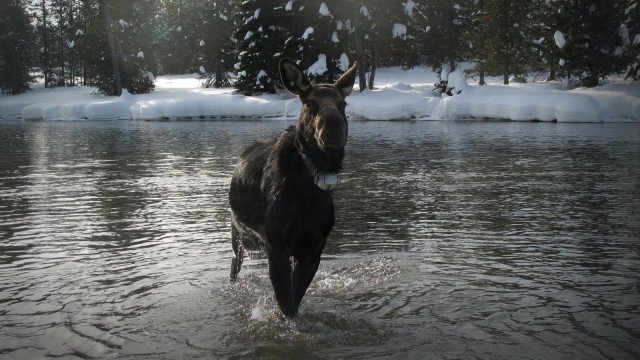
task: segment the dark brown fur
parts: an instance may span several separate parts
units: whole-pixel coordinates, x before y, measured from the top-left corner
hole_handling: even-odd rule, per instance
[[[355,78],[355,64],[334,84],[312,85],[295,63],[285,59],[280,62],[281,78],[287,89],[298,96],[304,105],[297,125],[288,128],[277,138],[267,142],[259,142],[248,147],[242,155],[232,178],[229,195],[232,217],[232,246],[235,254],[232,260],[230,278],[234,282],[241,268],[244,247],[249,248],[263,247],[268,255],[269,275],[280,310],[285,316],[292,318],[297,314],[300,303],[319,266],[321,253],[335,221],[332,194],[316,185],[319,175],[330,173],[335,174],[341,170],[348,130],[345,108],[345,98],[351,91]]]

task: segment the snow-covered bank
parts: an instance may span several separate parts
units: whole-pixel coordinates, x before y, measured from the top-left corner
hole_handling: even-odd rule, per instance
[[[426,67],[418,67],[409,71],[393,68],[380,69],[376,77],[377,88],[359,93],[354,91],[348,100],[347,115],[353,119],[383,120],[394,119],[448,120],[465,119],[506,119],[516,121],[602,122],[615,121],[640,121],[640,82],[618,81],[597,88],[566,90],[565,84],[558,82],[534,82],[526,84],[501,85],[496,81],[487,86],[477,86],[469,79],[465,83],[460,74],[456,80],[458,89],[462,89],[463,93],[443,98],[431,91],[437,80],[436,74]],[[158,76],[155,91],[149,94],[133,95],[125,93],[120,98],[92,95],[94,89],[83,87],[46,89],[38,87],[22,95],[0,97],[0,120],[96,120],[125,119],[142,120],[266,118],[273,119],[296,118],[300,110],[300,103],[285,91],[276,94],[251,97],[234,94],[233,89],[202,89],[196,75]]]

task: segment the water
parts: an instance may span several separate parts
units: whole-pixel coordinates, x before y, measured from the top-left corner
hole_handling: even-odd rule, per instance
[[[56,358],[175,359],[219,358],[392,359],[542,359],[640,358],[640,126],[633,124],[557,124],[460,122],[352,122],[344,173],[335,192],[337,223],[327,245],[319,271],[294,322],[282,322],[276,314],[264,256],[256,252],[245,262],[238,285],[227,284],[231,256],[227,191],[234,164],[243,147],[253,139],[278,134],[288,122],[145,123],[124,121],[81,123],[0,122],[0,357],[10,359]]]

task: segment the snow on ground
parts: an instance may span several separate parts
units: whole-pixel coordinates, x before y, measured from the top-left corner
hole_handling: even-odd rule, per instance
[[[640,122],[640,82],[618,80],[596,88],[581,88],[569,90],[563,82],[532,82],[524,84],[501,85],[498,79],[489,79],[489,86],[478,86],[473,79],[464,79],[461,71],[451,73],[450,83],[463,92],[451,96],[442,96],[431,91],[438,76],[429,68],[421,66],[407,72],[395,67],[379,69],[376,75],[376,88],[359,93],[356,89],[348,99],[347,115],[353,119],[383,120],[396,119],[440,120],[475,119],[504,119],[516,121],[601,122]],[[284,90],[276,94],[248,97],[236,94],[232,88],[216,89],[202,89],[196,75],[157,76],[155,92],[148,94],[133,95],[125,93],[120,98],[96,95],[91,87],[78,87],[45,89],[40,85],[22,95],[0,97],[0,120],[102,120],[121,119],[148,120],[249,118],[290,119],[298,117],[301,106],[297,99]]]

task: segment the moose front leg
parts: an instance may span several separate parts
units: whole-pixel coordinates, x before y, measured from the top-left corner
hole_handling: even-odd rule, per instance
[[[275,294],[276,300],[281,311],[286,317],[291,318],[295,317],[297,308],[294,305],[291,282],[291,267],[288,254],[280,249],[272,248],[268,250],[269,275]]]
[[[234,221],[231,225],[231,229],[232,247],[234,254],[231,264],[230,279],[232,283],[236,281],[237,277],[242,265],[243,261],[244,252],[242,243],[240,238],[240,234]]]
[[[318,254],[296,259],[292,277],[293,297],[294,306],[296,313],[307,290],[318,269],[321,256]]]

